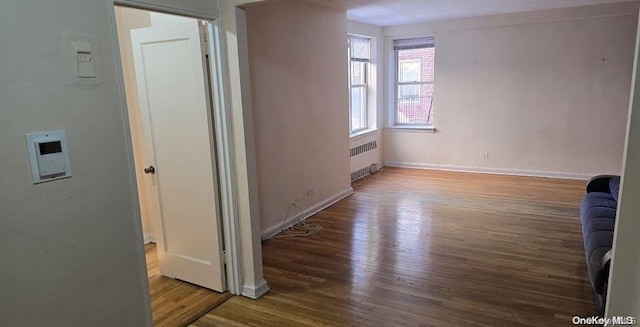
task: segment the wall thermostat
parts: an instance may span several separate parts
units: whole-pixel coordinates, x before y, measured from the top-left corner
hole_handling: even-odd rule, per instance
[[[65,178],[71,177],[71,170],[65,131],[61,130],[59,131],[54,131],[35,133],[29,133],[25,134],[32,174],[34,184]]]

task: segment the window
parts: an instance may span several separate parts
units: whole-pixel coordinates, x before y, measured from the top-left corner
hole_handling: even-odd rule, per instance
[[[435,46],[434,37],[425,38],[394,40],[394,51],[396,60],[395,91],[396,98],[394,116],[394,126],[433,126],[433,114]]]
[[[368,90],[371,40],[363,37],[349,36],[348,40],[349,44],[349,83],[350,87],[349,100],[349,108],[350,130],[352,134],[365,130],[369,128],[368,121]]]
[[[400,60],[398,65],[400,74],[399,80],[402,81],[411,82],[420,81],[421,60]],[[419,85],[405,85],[407,86],[398,89],[398,98],[402,100],[402,104],[403,103],[414,105],[418,105],[420,100],[420,89]]]

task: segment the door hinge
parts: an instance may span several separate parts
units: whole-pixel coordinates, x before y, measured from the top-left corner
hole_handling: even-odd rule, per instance
[[[227,251],[225,250],[222,251],[223,258],[223,262],[225,265],[228,264]]]

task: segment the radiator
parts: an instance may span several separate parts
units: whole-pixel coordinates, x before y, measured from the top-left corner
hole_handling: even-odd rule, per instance
[[[379,150],[377,145],[377,141],[372,141],[350,148],[351,174],[351,182],[355,181],[377,171],[379,169],[378,164]]]

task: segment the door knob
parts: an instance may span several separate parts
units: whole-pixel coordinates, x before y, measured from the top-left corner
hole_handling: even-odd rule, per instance
[[[150,167],[144,169],[145,174],[155,174],[155,170],[154,166],[150,165],[152,166],[148,166]]]

